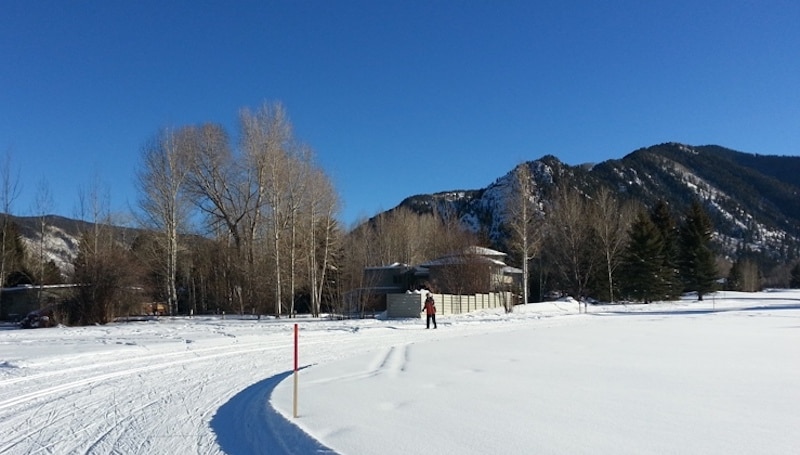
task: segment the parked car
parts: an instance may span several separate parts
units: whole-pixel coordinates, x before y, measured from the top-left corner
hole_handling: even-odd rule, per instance
[[[19,326],[26,329],[33,328],[43,328],[56,326],[52,308],[46,308],[44,309],[36,310],[29,313],[19,322]]]

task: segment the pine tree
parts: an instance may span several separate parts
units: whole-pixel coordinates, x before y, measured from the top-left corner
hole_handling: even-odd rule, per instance
[[[663,248],[664,244],[659,230],[646,213],[642,212],[636,218],[629,231],[629,242],[623,256],[621,286],[624,294],[633,299],[647,303],[663,297],[667,289],[666,277],[667,271],[664,266]]]
[[[2,285],[7,286],[17,284],[19,280],[18,276],[21,271],[30,281],[30,271],[24,268],[27,261],[27,250],[20,234],[18,225],[12,221],[5,221],[6,225],[4,230],[0,231],[0,242],[2,242],[2,251],[5,253],[3,258],[5,274]],[[12,275],[15,275],[12,280]]]
[[[791,270],[790,287],[795,288],[800,288],[800,262],[798,262]]]
[[[741,270],[740,261],[738,260],[733,262],[726,281],[726,289],[728,290],[737,291],[741,290],[743,281],[743,271]]]
[[[679,230],[680,248],[679,264],[680,276],[684,285],[684,290],[697,292],[699,300],[703,301],[703,295],[714,290],[717,277],[717,272],[715,256],[710,246],[712,231],[711,220],[696,199],[691,205]]]
[[[678,272],[678,259],[679,253],[678,230],[674,219],[667,204],[664,200],[659,200],[650,212],[650,216],[652,221],[658,230],[663,240],[663,280],[665,287],[665,298],[675,298],[679,297],[682,291],[682,284]]]

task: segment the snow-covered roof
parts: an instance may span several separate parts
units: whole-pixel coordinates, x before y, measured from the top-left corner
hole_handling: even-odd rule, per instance
[[[474,246],[468,246],[459,253],[452,253],[419,265],[422,267],[439,266],[462,264],[469,259],[483,262],[487,262],[494,266],[505,267],[506,265],[500,258],[505,258],[507,254],[499,251],[484,247]]]
[[[455,255],[453,256],[446,256],[429,261],[420,265],[422,267],[432,267],[463,264],[469,262],[480,262],[499,267],[504,267],[507,265],[502,261],[483,256],[471,256]]]
[[[470,246],[463,249],[461,253],[456,254],[468,254],[489,257],[506,257],[508,254],[496,250],[484,247],[474,246]]]
[[[372,270],[391,269],[404,268],[408,268],[410,267],[406,264],[396,262],[389,265],[379,266],[375,266],[365,267],[366,270]]]

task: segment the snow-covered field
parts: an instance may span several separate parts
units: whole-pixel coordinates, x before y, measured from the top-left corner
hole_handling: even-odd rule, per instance
[[[125,323],[91,327],[0,331],[0,454],[304,454],[308,453],[565,454],[800,454],[800,291],[775,291],[755,294],[719,293],[703,302],[688,300],[649,305],[590,307],[590,314],[579,314],[575,302],[529,304],[509,315],[493,312],[439,318],[439,330],[425,330],[422,320],[381,321],[245,320],[202,317]],[[293,323],[300,323],[299,417],[293,418]]]

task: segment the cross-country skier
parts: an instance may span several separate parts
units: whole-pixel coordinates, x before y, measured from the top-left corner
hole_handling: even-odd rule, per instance
[[[425,311],[426,315],[426,329],[429,329],[432,321],[435,329],[437,328],[435,316],[436,311],[435,304],[432,294],[428,291],[425,301],[423,309],[420,311]]]

